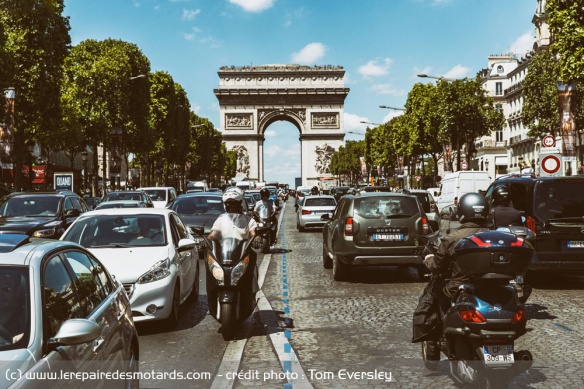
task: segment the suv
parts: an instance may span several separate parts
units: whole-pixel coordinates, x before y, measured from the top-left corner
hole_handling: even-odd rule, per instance
[[[435,201],[431,194],[428,191],[419,189],[410,189],[405,188],[396,190],[399,193],[403,193],[413,195],[417,197],[424,211],[430,220],[440,221],[440,218],[437,212],[437,206]]]
[[[424,247],[421,238],[431,232],[428,219],[416,197],[411,195],[383,192],[375,192],[343,196],[335,208],[332,218],[327,214],[322,215],[320,219],[329,221],[323,226],[323,267],[333,269],[333,278],[337,281],[348,279],[351,266],[377,265],[402,266],[415,267],[421,277],[428,272],[422,264],[423,257],[422,252]]]
[[[81,214],[88,211],[87,205],[77,194],[67,191],[59,192],[20,192],[10,194],[0,199],[0,232],[24,233],[33,237],[58,239],[70,225]]]
[[[537,177],[533,175],[510,175],[495,180],[488,188],[486,194],[487,199],[492,203],[492,194],[494,189],[499,186],[506,186],[509,191],[513,207],[521,211],[525,219],[526,225],[536,236],[528,239],[535,249],[535,254],[529,270],[579,275],[584,275],[584,177]]]

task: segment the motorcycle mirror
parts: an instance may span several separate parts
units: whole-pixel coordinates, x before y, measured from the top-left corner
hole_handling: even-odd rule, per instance
[[[200,226],[189,226],[191,233],[191,234],[199,236],[204,236],[204,227]]]

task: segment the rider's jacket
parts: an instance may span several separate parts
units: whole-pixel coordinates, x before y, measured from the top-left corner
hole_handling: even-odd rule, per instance
[[[261,200],[256,203],[254,207],[254,211],[259,217],[266,218],[270,217],[274,213],[275,209],[274,202],[271,200]]]

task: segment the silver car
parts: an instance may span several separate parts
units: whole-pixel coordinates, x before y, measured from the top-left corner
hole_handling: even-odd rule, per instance
[[[315,227],[319,228],[323,227],[326,222],[320,217],[326,213],[331,217],[337,203],[333,195],[306,195],[300,201],[297,216],[297,228],[301,233],[307,228]]]
[[[108,270],[123,283],[132,305],[132,313],[135,321],[165,320],[168,327],[172,328],[178,323],[180,305],[189,298],[197,299],[199,282],[198,254],[195,241],[177,213],[169,209],[151,208],[118,208],[87,212],[75,221],[60,239],[82,244],[104,263]]]
[[[0,378],[0,388],[57,387],[94,387],[103,383],[104,378],[83,381],[71,374],[81,374],[115,372],[138,372],[139,348],[138,337],[131,314],[130,303],[123,287],[91,253],[79,245],[69,242],[35,239],[23,234],[0,234],[0,364],[2,371]],[[114,379],[107,383],[107,387],[138,387],[138,378],[129,376],[124,379]],[[68,379],[47,379],[69,373]]]

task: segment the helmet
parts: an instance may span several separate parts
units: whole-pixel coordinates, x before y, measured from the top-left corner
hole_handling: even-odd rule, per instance
[[[484,196],[478,193],[466,193],[459,199],[458,208],[458,212],[459,222],[464,223],[473,220],[479,222],[485,222],[489,212],[489,208],[488,203]]]
[[[505,205],[509,204],[510,200],[509,189],[505,186],[497,186],[493,191],[492,198],[493,196],[493,203],[496,205],[502,204]]]
[[[317,186],[313,186],[311,189],[311,194],[314,195],[318,195],[319,193],[319,188]]]
[[[238,204],[238,208],[243,207],[244,197],[243,191],[239,188],[235,187],[231,187],[226,189],[222,197],[222,201],[223,201],[226,212],[231,212],[227,209],[234,209],[229,205],[234,204],[232,205]]]
[[[269,197],[270,196],[270,192],[269,189],[264,187],[260,191],[260,196],[265,196]]]

